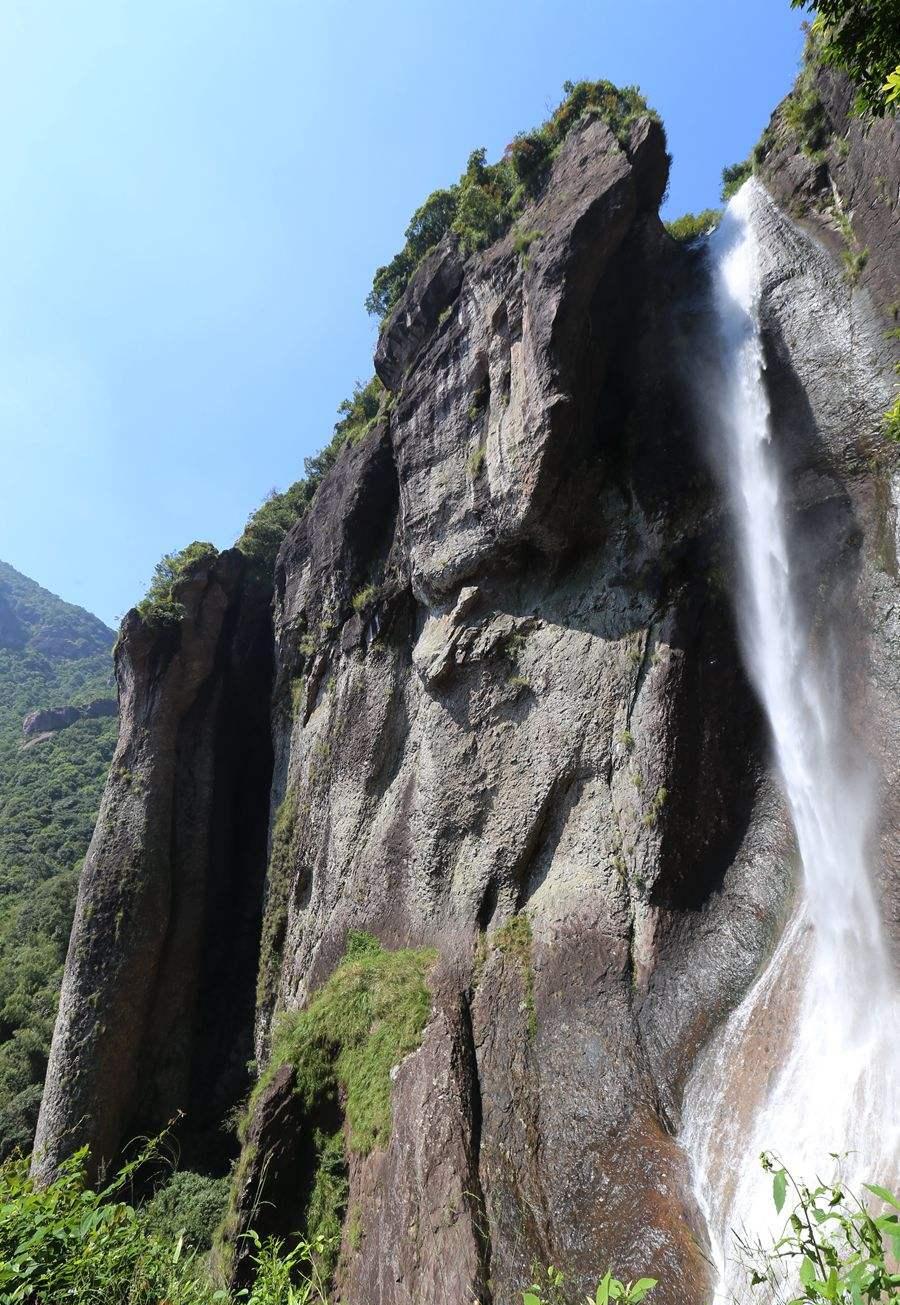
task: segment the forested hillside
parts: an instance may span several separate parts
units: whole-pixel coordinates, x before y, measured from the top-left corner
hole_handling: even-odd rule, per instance
[[[31,1143],[73,910],[78,864],[86,849],[116,737],[116,718],[80,719],[65,728],[23,736],[22,719],[35,709],[84,704],[113,694],[111,654],[114,633],[89,612],[61,600],[0,561],[0,1152]]]

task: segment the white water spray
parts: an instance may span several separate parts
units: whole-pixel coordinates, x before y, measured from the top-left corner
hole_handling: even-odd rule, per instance
[[[867,863],[871,845],[872,806],[865,768],[855,761],[846,729],[839,687],[828,652],[830,631],[811,633],[797,597],[793,538],[773,444],[786,433],[772,429],[759,318],[760,278],[753,205],[767,202],[751,180],[732,201],[710,245],[715,310],[724,375],[721,408],[716,414],[741,569],[738,616],[745,661],[768,718],[778,768],[796,833],[803,874],[798,905],[767,968],[695,1069],[686,1092],[682,1141],[693,1161],[697,1192],[707,1218],[720,1277],[716,1302],[750,1299],[743,1270],[734,1258],[734,1231],[768,1245],[783,1221],[774,1215],[771,1180],[760,1168],[759,1153],[772,1150],[799,1177],[831,1176],[829,1153],[849,1153],[841,1171],[851,1183],[896,1180],[900,1118],[900,1014]]]

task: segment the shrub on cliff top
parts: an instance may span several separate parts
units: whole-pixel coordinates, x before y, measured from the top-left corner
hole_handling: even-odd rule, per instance
[[[726,167],[722,169],[721,177],[722,183],[720,198],[723,203],[727,203],[741,188],[746,180],[752,175],[753,169],[752,157],[742,161]]]
[[[218,555],[218,549],[209,542],[195,541],[182,550],[166,555],[157,563],[146,595],[137,605],[137,610],[147,624],[155,626],[177,623],[184,614],[184,607],[174,596],[175,586],[196,564],[212,562]]]
[[[529,198],[537,194],[545,181],[551,160],[573,127],[587,117],[597,116],[607,123],[623,145],[632,123],[641,115],[655,116],[637,86],[618,87],[606,80],[564,83],[564,99],[546,122],[536,129],[516,135],[499,161],[488,165],[484,148],[472,152],[465,171],[455,185],[435,191],[414,214],[406,230],[404,248],[388,263],[377,270],[365,306],[370,314],[384,320],[396,306],[415,268],[448,231],[453,231],[466,255],[486,246],[506,232]]]
[[[720,221],[722,214],[721,210],[715,209],[707,209],[697,214],[687,213],[675,220],[663,223],[665,227],[671,236],[680,242],[687,243],[710,233]]]

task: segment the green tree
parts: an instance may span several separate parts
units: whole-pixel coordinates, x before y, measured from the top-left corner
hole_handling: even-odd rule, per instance
[[[792,8],[817,12],[811,33],[819,42],[819,57],[823,63],[842,69],[849,75],[856,87],[856,112],[880,116],[895,110],[899,98],[892,88],[900,82],[900,0],[791,0]]]

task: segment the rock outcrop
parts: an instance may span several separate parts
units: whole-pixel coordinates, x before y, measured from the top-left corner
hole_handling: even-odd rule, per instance
[[[164,1127],[181,1109],[192,1119],[187,1151],[213,1166],[223,1163],[220,1119],[244,1091],[255,985],[271,759],[267,709],[271,674],[271,627],[266,590],[248,580],[244,557],[233,550],[196,569],[177,589],[185,614],[177,626],[153,627],[132,610],[124,620],[115,658],[121,710],[120,733],[104,798],[82,876],[47,1081],[35,1144],[35,1171],[45,1174],[76,1145],[89,1144],[95,1167],[115,1156],[124,1139]]]
[[[93,700],[85,704],[37,709],[28,713],[23,720],[22,727],[23,736],[28,739],[35,735],[53,733],[65,728],[83,719],[94,719],[118,715],[118,703],[116,698],[103,698]]]
[[[342,456],[281,548],[274,574],[273,758],[268,754],[268,619],[232,553],[185,581],[181,628],[154,634],[130,613],[117,658],[123,733],[83,880],[38,1139],[41,1173],[82,1141],[107,1160],[130,1133],[181,1108],[201,1134],[211,1106],[237,1094],[252,1022],[258,1062],[267,1060],[278,1012],[298,1010],[336,968],[350,930],[367,930],[388,947],[434,946],[433,1012],[421,1045],[394,1070],[394,1129],[385,1148],[346,1154],[348,1192],[335,1298],[359,1305],[514,1303],[536,1264],[558,1264],[582,1295],[611,1262],[625,1276],[653,1273],[660,1305],[700,1305],[709,1291],[704,1228],[677,1137],[681,1088],[700,1047],[760,971],[787,909],[793,886],[793,838],[771,774],[761,716],[740,664],[731,609],[732,553],[694,383],[713,383],[703,252],[675,244],[657,217],[668,169],[662,128],[643,118],[623,148],[599,119],[577,126],[560,151],[544,194],[521,219],[528,252],[511,235],[467,260],[449,237],[421,264],[380,337],[375,365],[391,396],[370,434]],[[859,716],[877,709],[884,756],[898,743],[895,667],[875,646],[882,631],[896,641],[896,471],[867,461],[889,393],[877,325],[830,255],[763,198],[768,214],[765,316],[772,406],[792,460],[797,502],[821,560],[809,601],[853,612],[860,664],[875,664],[874,700],[858,689]],[[246,1126],[236,1225],[287,1236],[304,1222],[302,1116],[287,1065],[268,1084]],[[256,1015],[248,986],[255,958],[267,804],[270,843]]]

